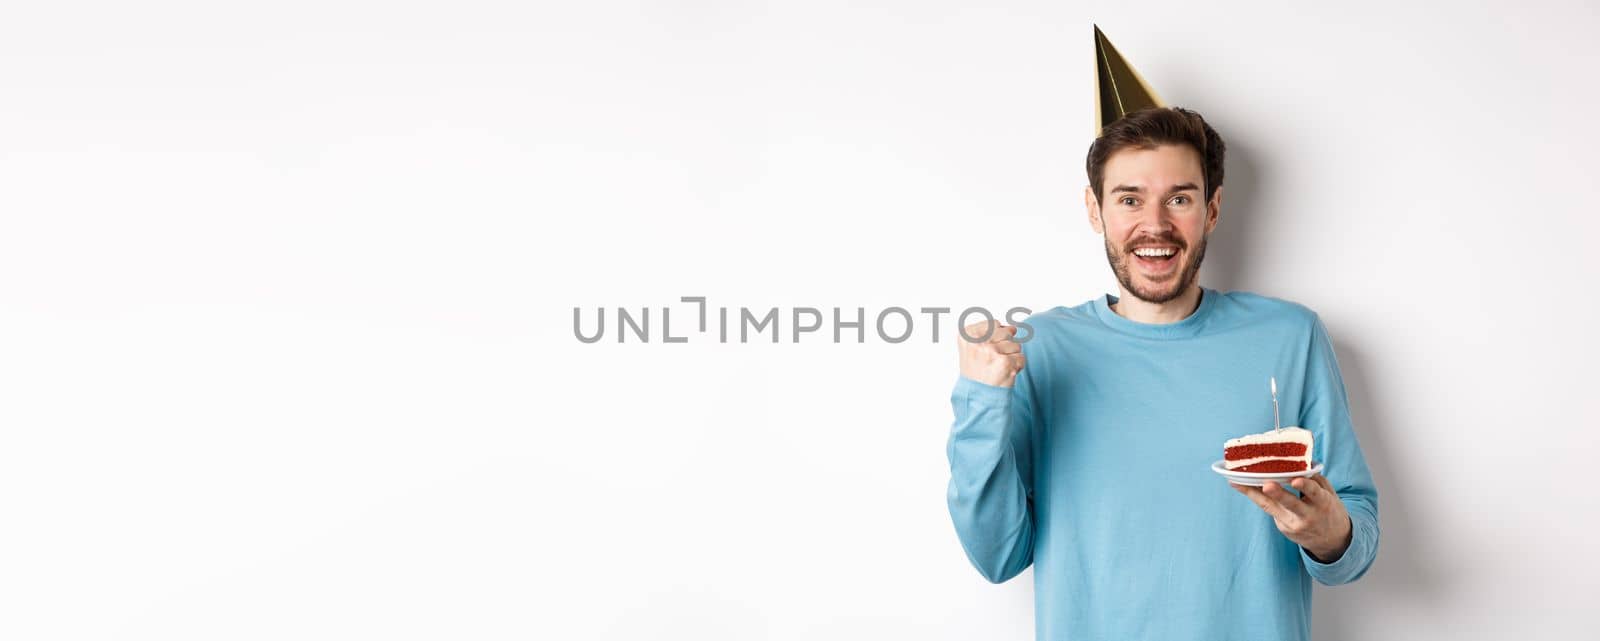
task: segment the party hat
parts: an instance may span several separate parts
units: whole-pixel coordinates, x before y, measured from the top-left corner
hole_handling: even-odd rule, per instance
[[[1099,28],[1094,25],[1096,68],[1096,86],[1098,98],[1096,106],[1096,138],[1102,133],[1105,127],[1129,113],[1143,108],[1165,106],[1164,102],[1132,66],[1124,59]]]

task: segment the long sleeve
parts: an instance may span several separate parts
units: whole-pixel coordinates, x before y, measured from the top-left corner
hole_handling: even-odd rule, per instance
[[[1320,318],[1314,318],[1307,368],[1300,425],[1313,430],[1316,438],[1314,459],[1325,464],[1324,475],[1335,489],[1349,514],[1352,529],[1350,545],[1341,557],[1330,563],[1322,563],[1312,558],[1303,547],[1300,552],[1307,571],[1318,582],[1331,586],[1355,581],[1367,571],[1375,559],[1379,543],[1378,502],[1377,490],[1351,424],[1345,387],[1330,340]]]
[[[946,450],[952,472],[946,501],[958,535],[970,561],[989,582],[999,583],[1014,577],[1033,562],[1034,516],[1032,500],[1032,444],[1033,422],[1031,378],[1025,368],[1009,389],[959,377],[951,397],[955,417]]]

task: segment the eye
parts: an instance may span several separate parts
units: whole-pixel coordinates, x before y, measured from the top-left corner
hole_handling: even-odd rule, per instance
[[[1189,204],[1189,197],[1185,195],[1178,195],[1180,196],[1175,196],[1172,200],[1173,203],[1178,205]]]
[[[1137,200],[1130,196],[1126,196],[1119,200],[1120,204],[1131,207],[1135,205]]]

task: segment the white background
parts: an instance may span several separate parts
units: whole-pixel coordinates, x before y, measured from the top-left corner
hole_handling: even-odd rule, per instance
[[[920,326],[913,342],[831,345],[826,334],[776,344],[578,342],[572,334],[572,308],[676,306],[674,333],[689,326],[681,295],[731,307],[1048,306],[1080,303],[1115,286],[1082,210],[1083,158],[1092,134],[1091,23],[1098,23],[1169,102],[1201,110],[1229,142],[1224,208],[1201,282],[1299,300],[1320,312],[1334,337],[1362,443],[1381,491],[1382,547],[1375,567],[1356,584],[1315,591],[1318,639],[1567,638],[1586,635],[1600,584],[1596,547],[1595,240],[1600,231],[1597,10],[1588,2],[1522,2],[1495,12],[1470,5],[1127,3],[410,3],[321,1],[221,7],[215,3],[8,3],[0,15],[0,636],[10,639],[1032,639],[1032,573],[992,586],[967,564],[944,507],[954,345]]]

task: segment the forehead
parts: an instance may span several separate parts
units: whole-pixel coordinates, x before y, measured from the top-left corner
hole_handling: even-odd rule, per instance
[[[1199,153],[1187,144],[1163,144],[1151,149],[1125,148],[1117,151],[1108,158],[1104,168],[1104,182],[1108,191],[1112,186],[1126,185],[1160,189],[1187,182],[1200,185],[1204,178]]]

